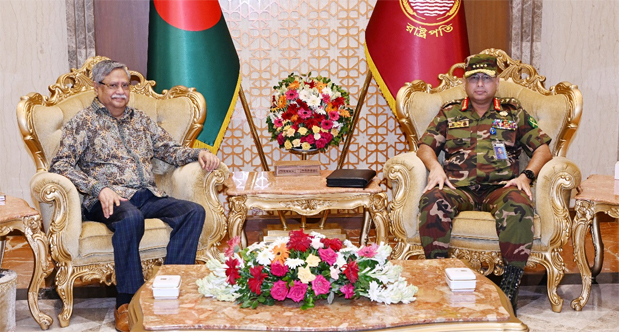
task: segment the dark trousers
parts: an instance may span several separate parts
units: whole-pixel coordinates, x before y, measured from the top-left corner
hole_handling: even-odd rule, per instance
[[[144,219],[157,218],[168,224],[172,229],[165,259],[165,264],[194,264],[199,239],[205,219],[205,210],[201,205],[188,201],[180,200],[170,197],[158,197],[154,195],[147,189],[141,189],[128,201],[121,201],[120,206],[115,206],[113,213],[108,219],[104,217],[100,202],[96,203],[90,211],[85,213],[85,219],[104,223],[113,232],[112,241],[114,252],[115,268],[118,293],[133,294],[143,285],[144,279],[139,252],[139,245],[145,230]]]
[[[422,195],[419,206],[420,220],[419,231],[426,258],[447,257],[451,237],[452,221],[455,216],[462,211],[475,210],[491,212],[496,221],[496,230],[499,240],[501,254],[506,264],[524,268],[530,254],[533,240],[533,223],[534,213],[531,201],[524,192],[516,187],[488,186],[461,187],[454,190],[445,186],[441,191],[436,187]]]

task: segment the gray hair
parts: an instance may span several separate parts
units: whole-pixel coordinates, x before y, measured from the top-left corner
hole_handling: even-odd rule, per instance
[[[131,79],[131,76],[127,67],[123,64],[113,60],[104,60],[95,64],[92,69],[92,76],[93,82],[98,83],[102,81],[106,77],[115,69],[123,69],[126,73],[128,78]]]

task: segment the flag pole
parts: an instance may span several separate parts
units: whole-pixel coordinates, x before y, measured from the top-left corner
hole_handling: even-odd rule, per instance
[[[269,167],[266,161],[262,145],[261,144],[253,121],[253,117],[250,109],[246,99],[244,93],[242,86],[239,86],[239,97],[250,128],[251,133],[257,148],[263,170],[265,171],[269,171]]]
[[[350,131],[347,136],[338,162],[337,169],[341,169],[346,158],[351,140],[355,129],[358,122],[360,113],[372,78],[372,73],[368,68],[368,73],[360,94],[358,102],[353,116],[352,123]]]

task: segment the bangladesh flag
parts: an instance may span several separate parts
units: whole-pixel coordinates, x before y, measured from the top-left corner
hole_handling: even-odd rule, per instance
[[[207,106],[207,115],[202,132],[198,136],[194,146],[207,148],[215,154],[218,150],[234,110],[240,85],[240,68],[239,59],[221,9],[217,0],[150,0],[150,11],[148,59],[148,79],[157,81],[156,88],[158,92],[179,85],[196,88],[205,98]]]

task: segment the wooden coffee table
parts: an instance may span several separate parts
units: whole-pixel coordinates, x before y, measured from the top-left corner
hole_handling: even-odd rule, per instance
[[[596,217],[597,213],[603,212],[614,218],[619,218],[619,194],[614,192],[615,180],[613,176],[601,175],[592,175],[580,184],[578,193],[575,197],[575,216],[572,228],[572,236],[574,255],[576,261],[580,272],[583,286],[580,296],[571,302],[571,307],[575,310],[580,311],[587,302],[590,294],[592,279],[600,273],[602,267],[604,256],[604,247],[601,236],[599,222]],[[595,252],[593,267],[590,268],[585,251],[585,235],[590,228]]]
[[[444,271],[446,267],[465,267],[464,263],[456,259],[412,260],[393,262],[404,267],[402,274],[409,282],[419,287],[416,301],[408,304],[397,304],[387,305],[370,301],[366,299],[347,300],[337,297],[331,305],[322,300],[317,302],[315,307],[307,310],[301,310],[300,305],[289,300],[270,306],[262,306],[255,309],[242,309],[234,302],[222,302],[200,295],[195,281],[206,276],[208,271],[205,265],[162,265],[156,274],[180,274],[183,278],[178,300],[154,300],[152,290],[152,279],[146,282],[135,295],[129,306],[129,316],[131,331],[221,331],[225,330],[246,331],[350,331],[369,330],[392,331],[528,331],[528,327],[513,315],[509,301],[496,285],[484,276],[477,274],[477,286],[475,292],[463,293],[452,293],[445,282]]]
[[[5,246],[5,236],[15,229],[24,234],[34,254],[34,270],[30,282],[28,290],[28,303],[30,311],[33,317],[42,329],[46,329],[52,324],[52,317],[39,310],[38,301],[38,295],[41,283],[50,274],[53,269],[51,259],[48,253],[49,244],[46,236],[42,231],[41,219],[38,211],[29,206],[27,202],[22,199],[6,195],[6,205],[0,205],[0,266],[2,262]]]
[[[380,180],[376,177],[364,188],[327,187],[326,178],[332,171],[322,170],[320,176],[275,176],[273,172],[234,172],[224,183],[225,188],[224,193],[228,196],[230,209],[228,217],[228,230],[230,238],[240,235],[242,248],[247,245],[244,229],[248,211],[254,207],[264,211],[274,211],[291,210],[303,216],[314,215],[328,210],[364,208],[368,212],[376,228],[376,242],[388,243],[387,237],[389,222],[387,211],[387,197],[385,193],[385,189],[380,186]],[[364,242],[365,230],[360,241]],[[369,225],[366,218],[365,228]]]

